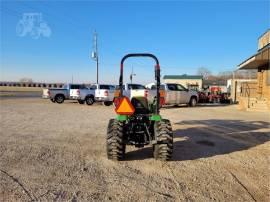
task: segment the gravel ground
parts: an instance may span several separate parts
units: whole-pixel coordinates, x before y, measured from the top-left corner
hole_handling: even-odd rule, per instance
[[[128,146],[126,160],[119,162],[114,162],[106,159],[105,139],[108,120],[115,116],[113,108],[99,105],[90,106],[69,102],[60,105],[51,103],[50,101],[33,98],[26,99],[0,99],[1,122],[0,141],[0,201],[123,201],[269,201],[270,163],[270,141],[269,114],[265,113],[237,111],[236,106],[204,106],[192,108],[184,107],[169,107],[161,110],[161,114],[172,121],[174,133],[174,155],[171,162],[161,162],[153,159],[151,147],[139,149]]]

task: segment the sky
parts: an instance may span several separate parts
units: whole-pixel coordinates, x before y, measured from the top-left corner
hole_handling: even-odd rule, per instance
[[[270,28],[270,1],[164,1],[37,1],[1,1],[0,11],[1,15],[1,81],[16,81],[26,77],[39,82],[71,82],[72,78],[74,82],[92,83],[96,81],[96,62],[90,57],[93,46],[93,31],[98,32],[99,79],[101,83],[117,83],[119,78],[119,64],[122,57],[127,53],[146,52],[153,53],[159,58],[162,76],[170,74],[176,75],[183,74],[196,74],[198,67],[205,67],[215,74],[224,71],[231,71],[236,69],[238,64],[252,55],[257,51],[258,37]],[[154,61],[146,58],[130,58],[125,64],[125,81],[128,82],[132,67],[135,74],[133,82],[142,83],[154,82]]]

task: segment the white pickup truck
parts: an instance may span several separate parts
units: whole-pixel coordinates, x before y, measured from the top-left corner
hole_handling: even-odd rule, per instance
[[[135,84],[127,83],[123,85],[123,95],[124,95],[130,98],[131,99],[133,97],[147,97],[148,93],[148,91],[145,86],[144,86],[140,84]],[[115,87],[118,89],[119,87],[120,86]]]
[[[81,89],[77,89],[76,93],[73,95],[73,99],[77,99],[80,104],[82,104],[86,103],[87,105],[91,105],[95,102],[101,102],[106,106],[107,106],[111,105],[113,101],[114,95],[115,86],[114,85],[104,84],[93,84],[95,85],[91,85],[89,88]]]
[[[198,101],[198,95],[196,91],[190,91],[180,84],[171,83],[167,83],[165,84],[161,84],[160,89],[165,90],[165,105],[170,105],[187,104],[192,107],[196,106],[196,105]],[[151,91],[156,89],[156,85],[153,83],[146,85],[146,88],[150,90],[149,92],[149,96],[151,96]]]
[[[76,99],[76,96],[79,92],[79,90],[86,89],[86,86],[83,84],[66,84],[62,87],[64,88],[55,88],[43,89],[43,93],[42,98],[46,99],[50,99],[53,102],[60,104],[64,102],[64,100],[72,99]]]

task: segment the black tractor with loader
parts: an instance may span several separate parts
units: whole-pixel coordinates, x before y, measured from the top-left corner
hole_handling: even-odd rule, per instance
[[[121,61],[120,68],[119,88],[115,92],[114,105],[115,103],[115,112],[117,113],[117,117],[109,121],[107,132],[107,155],[108,159],[117,160],[123,160],[125,156],[126,145],[133,145],[136,147],[142,147],[151,144],[153,148],[153,155],[155,159],[165,161],[170,160],[173,152],[173,136],[172,127],[170,121],[161,117],[160,113],[160,109],[164,101],[164,91],[160,89],[160,66],[157,57],[152,54],[146,53],[136,53],[134,54],[128,54],[123,57]],[[128,98],[125,94],[123,88],[123,77],[124,61],[131,57],[149,57],[155,60],[155,76],[156,86],[154,99],[150,101],[146,96]]]

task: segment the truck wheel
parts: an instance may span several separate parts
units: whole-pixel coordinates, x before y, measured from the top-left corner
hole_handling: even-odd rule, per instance
[[[157,160],[166,161],[171,159],[172,158],[173,148],[173,134],[171,125],[169,120],[163,119],[163,120],[155,122],[154,127],[155,136],[157,139],[157,145],[156,143],[153,147],[154,158]]]
[[[56,95],[55,98],[55,102],[57,102],[59,104],[63,103],[65,99],[66,98],[62,95]]]
[[[103,105],[108,106],[112,105],[113,102],[111,101],[105,101],[104,100]]]
[[[55,100],[54,99],[50,99],[51,101],[51,102],[55,103]]]
[[[83,100],[78,100],[79,105],[80,104],[84,104],[86,102]]]
[[[85,98],[86,103],[87,105],[91,105],[95,102],[93,97],[91,96],[89,96]]]
[[[195,107],[197,105],[197,101],[196,97],[191,97],[189,104],[190,107]]]
[[[115,119],[111,119],[109,122],[107,130],[107,155],[108,159],[117,160],[115,161],[121,160],[124,158],[126,145],[125,144],[123,139],[124,137],[124,124],[121,122]]]

